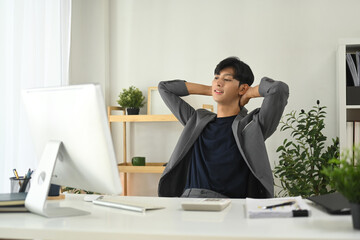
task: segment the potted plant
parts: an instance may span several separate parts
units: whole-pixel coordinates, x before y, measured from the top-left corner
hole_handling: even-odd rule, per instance
[[[276,149],[280,154],[280,159],[274,170],[274,176],[280,180],[282,189],[279,193],[280,196],[299,196],[308,197],[314,195],[319,195],[333,192],[336,190],[330,186],[330,181],[329,177],[321,172],[324,167],[334,167],[338,164],[334,162],[329,162],[329,159],[338,158],[339,154],[338,148],[339,144],[338,138],[332,139],[332,144],[325,148],[325,144],[327,137],[321,132],[325,127],[324,121],[326,113],[325,106],[320,106],[320,101],[318,100],[316,105],[310,111],[306,112],[302,109],[299,113],[293,111],[286,115],[280,122],[282,125],[280,131],[291,131],[289,139],[284,139],[283,144]]]
[[[339,192],[341,193],[349,200],[350,204],[351,211],[353,223],[353,227],[356,229],[360,229],[360,145],[355,148],[351,155],[349,151],[345,151],[342,155],[341,160],[335,159],[330,160],[331,163],[335,163],[339,166],[335,167],[328,167],[323,169],[323,173],[329,177],[331,185]]]
[[[139,112],[140,108],[144,106],[145,102],[145,98],[142,93],[139,89],[133,86],[131,86],[127,89],[123,89],[123,90],[119,95],[119,100],[117,101],[120,106],[126,108],[128,115],[134,115],[139,114]]]

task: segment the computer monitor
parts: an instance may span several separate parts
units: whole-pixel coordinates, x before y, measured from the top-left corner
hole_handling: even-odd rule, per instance
[[[65,208],[54,207],[46,203],[47,194],[51,183],[105,194],[121,194],[122,188],[108,122],[104,100],[100,86],[96,84],[85,84],[59,87],[24,90],[22,93],[28,121],[34,145],[39,162],[31,180],[31,186],[25,201],[26,208],[35,213],[49,217],[66,216],[87,214],[83,211]]]

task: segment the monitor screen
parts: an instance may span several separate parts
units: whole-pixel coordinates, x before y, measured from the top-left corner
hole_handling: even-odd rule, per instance
[[[50,183],[106,194],[120,194],[122,190],[117,164],[108,122],[104,100],[100,86],[96,84],[86,84],[80,85],[24,90],[23,97],[29,125],[39,164],[32,177],[31,186],[26,201],[26,206],[31,211],[32,205],[28,202],[39,201],[38,196],[48,192]]]

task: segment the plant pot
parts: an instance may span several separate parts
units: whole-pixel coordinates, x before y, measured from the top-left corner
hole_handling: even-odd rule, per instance
[[[141,109],[137,108],[127,108],[126,111],[127,109],[127,114],[130,115],[138,115],[139,114],[139,110]]]
[[[351,212],[353,223],[353,228],[356,229],[360,230],[360,204],[358,203],[350,203]]]

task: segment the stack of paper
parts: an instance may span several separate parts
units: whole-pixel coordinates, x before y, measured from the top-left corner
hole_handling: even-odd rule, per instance
[[[305,202],[301,197],[289,197],[285,198],[280,198],[260,199],[246,198],[246,212],[248,218],[266,218],[287,217],[300,217],[309,216],[310,210],[309,206]]]

